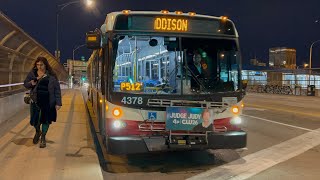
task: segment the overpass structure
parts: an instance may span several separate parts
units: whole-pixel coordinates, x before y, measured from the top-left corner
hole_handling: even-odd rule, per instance
[[[0,97],[3,97],[17,93],[25,90],[21,83],[22,83],[27,74],[31,69],[33,64],[37,57],[42,56],[46,57],[49,63],[58,76],[60,81],[65,81],[67,78],[67,73],[64,68],[55,58],[52,54],[34,39],[31,37],[0,11]]]
[[[30,36],[22,29],[5,15],[5,14],[0,11],[0,123],[4,121],[25,107],[23,100],[24,91],[26,91],[22,84],[28,73],[31,69],[35,61],[39,56],[43,56],[47,58],[49,63],[57,75],[60,81],[66,81],[68,75],[64,68],[55,58],[51,53],[34,39]]]

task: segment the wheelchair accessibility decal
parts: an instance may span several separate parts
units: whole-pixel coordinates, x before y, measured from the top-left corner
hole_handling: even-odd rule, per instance
[[[148,119],[151,120],[156,120],[157,118],[157,112],[148,112]]]

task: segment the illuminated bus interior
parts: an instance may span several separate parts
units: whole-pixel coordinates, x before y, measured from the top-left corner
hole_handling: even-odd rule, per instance
[[[178,37],[130,36],[116,36],[116,42],[114,48],[115,61],[113,71],[113,92],[121,92],[145,94],[170,94],[183,95],[196,93],[203,94],[222,92],[234,91],[238,89],[239,81],[239,68],[240,56],[237,45],[235,40],[219,39]],[[181,42],[181,48],[179,45]]]

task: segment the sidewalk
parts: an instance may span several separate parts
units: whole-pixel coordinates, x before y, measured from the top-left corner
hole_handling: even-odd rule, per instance
[[[79,179],[88,180],[86,179],[96,180],[103,179],[99,161],[94,148],[94,144],[91,135],[84,103],[80,90],[63,90],[63,106],[58,112],[58,117],[57,122],[52,124],[49,129],[47,136],[47,147],[43,149],[39,149],[39,144],[35,145],[31,142],[34,135],[34,129],[29,124],[29,116],[24,119],[9,131],[0,137],[0,180],[6,180],[17,179],[21,180],[50,179],[50,180]]]

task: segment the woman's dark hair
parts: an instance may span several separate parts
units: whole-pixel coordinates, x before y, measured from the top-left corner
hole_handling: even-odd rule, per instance
[[[33,67],[33,70],[37,71],[38,69],[37,70],[37,65],[35,65],[39,62],[43,62],[43,64],[45,65],[47,72],[48,70],[49,75],[53,76],[58,80],[57,76],[54,71],[53,71],[51,66],[49,65],[48,61],[45,57],[39,56],[36,60]]]

